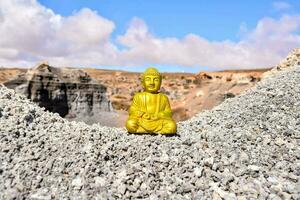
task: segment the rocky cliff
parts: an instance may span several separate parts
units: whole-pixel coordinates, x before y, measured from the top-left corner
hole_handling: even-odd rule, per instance
[[[59,115],[63,117],[77,120],[91,116],[97,115],[102,112],[107,112],[112,111],[110,100],[106,93],[107,89],[105,86],[92,79],[88,74],[78,69],[64,68],[58,68],[52,67],[47,64],[43,63],[29,70],[25,73],[21,73],[15,78],[4,83],[6,87],[15,89],[19,93],[23,94],[43,108],[49,111],[59,113]]]

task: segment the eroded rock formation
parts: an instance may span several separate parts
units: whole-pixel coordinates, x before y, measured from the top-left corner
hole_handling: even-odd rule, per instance
[[[110,101],[106,94],[107,88],[103,85],[92,79],[87,73],[77,69],[65,68],[58,68],[52,67],[47,64],[43,63],[29,70],[25,73],[21,73],[15,78],[4,83],[6,87],[15,89],[19,93],[23,94],[43,108],[49,111],[59,113],[60,116],[68,118],[80,118],[88,116],[92,116],[101,112],[108,112],[112,110]]]

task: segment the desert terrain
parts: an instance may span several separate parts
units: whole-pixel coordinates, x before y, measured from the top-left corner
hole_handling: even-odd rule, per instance
[[[76,88],[80,88],[78,81],[81,76],[81,85],[87,85],[88,83],[84,82],[85,76],[94,81],[93,84],[98,84],[103,86],[105,90],[104,98],[96,98],[93,102],[98,102],[103,101],[107,97],[111,104],[112,109],[108,108],[92,113],[87,110],[94,110],[94,106],[83,105],[84,98],[80,100],[80,106],[84,112],[73,112],[67,115],[60,115],[71,120],[79,121],[83,121],[89,124],[96,123],[109,126],[118,127],[124,126],[127,116],[127,112],[133,97],[134,93],[142,90],[140,77],[141,73],[111,70],[78,68],[67,68],[60,70],[59,74],[52,74],[59,71],[45,63],[42,63],[28,70],[19,68],[1,68],[0,73],[0,82],[11,88],[15,88],[21,82],[39,85],[48,85],[48,89],[51,93],[55,90],[57,82],[56,77],[61,77],[60,82],[68,84],[73,82],[77,84]],[[226,99],[235,97],[253,86],[260,81],[263,73],[270,69],[252,69],[250,70],[231,70],[216,72],[200,72],[196,74],[188,73],[162,73],[163,77],[161,92],[165,93],[169,98],[174,118],[177,122],[185,120],[190,118],[196,114],[205,110],[209,110],[218,105]],[[95,86],[86,86],[90,90],[91,94],[87,94],[82,90],[73,88],[73,92],[69,92],[69,99],[74,99],[75,93],[88,99],[89,95],[93,95],[97,91],[92,89]],[[47,109],[51,111],[55,110],[59,112],[64,107],[53,108],[58,103],[54,103]],[[34,95],[29,98],[37,102],[41,100],[35,94],[38,92],[30,91]],[[32,78],[32,74],[36,74],[37,77],[44,77],[42,83]],[[74,103],[69,102],[69,111],[74,107]],[[53,68],[53,72],[45,71],[46,68]],[[42,106],[46,103],[39,103]],[[52,79],[48,80],[49,75]],[[27,93],[28,88],[23,94]],[[37,88],[36,90],[42,90]]]

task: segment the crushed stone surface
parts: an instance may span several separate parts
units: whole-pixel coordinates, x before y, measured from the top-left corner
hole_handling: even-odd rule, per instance
[[[138,135],[128,134],[124,128],[111,128],[95,124],[90,126],[79,122],[70,122],[52,113],[47,112],[24,97],[5,87],[0,85],[0,199],[137,199],[212,199],[216,200],[277,199],[300,199],[300,66],[294,66],[262,81],[254,87],[241,95],[226,101],[212,110],[201,113],[189,120],[178,124],[178,135],[170,137],[158,135]]]

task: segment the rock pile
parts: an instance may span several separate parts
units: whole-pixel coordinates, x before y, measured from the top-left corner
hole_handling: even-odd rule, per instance
[[[295,48],[297,49],[292,50],[290,54],[278,65],[277,64],[277,68],[285,68],[297,65],[300,65],[300,48]]]
[[[241,95],[226,101],[212,110],[204,112],[189,120],[178,124],[178,135],[172,137],[145,135],[135,135],[127,134],[125,129],[104,127],[96,124],[89,126],[84,123],[70,122],[52,113],[46,112],[26,98],[3,86],[0,87],[0,199],[137,199],[212,199],[216,200],[272,199],[300,199],[300,97],[300,66],[294,66],[262,81],[254,88]]]
[[[264,73],[263,78],[271,76],[274,76],[277,72],[281,71],[286,70],[290,67],[297,65],[300,65],[300,48],[295,48],[297,49],[293,49],[285,59],[283,60],[271,70],[267,72]]]

